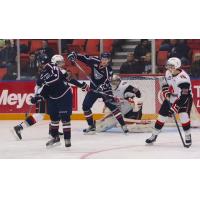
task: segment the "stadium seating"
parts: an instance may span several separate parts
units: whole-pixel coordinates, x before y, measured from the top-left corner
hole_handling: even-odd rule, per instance
[[[0,68],[0,80],[2,80],[2,79],[7,72],[7,68]]]
[[[86,50],[86,54],[94,56],[98,56],[99,54],[99,50],[100,40],[98,39],[89,39],[87,42],[85,52]]]
[[[86,42],[86,39],[74,39],[72,43],[72,45],[75,45],[84,47]]]
[[[106,52],[112,52],[113,45],[113,41],[115,40],[112,39],[104,39],[103,42],[103,51]]]
[[[61,55],[64,57],[66,70],[69,70],[75,78],[84,80],[87,79],[86,77],[81,70],[76,67],[72,62],[67,59],[67,55],[68,54],[64,53]],[[90,75],[91,71],[89,67],[85,64],[79,61],[76,62],[83,68],[83,70],[87,73],[85,74]]]
[[[157,56],[157,64],[158,66],[162,66],[165,65],[168,57],[168,51],[158,51]]]
[[[20,45],[24,45],[28,46],[29,42],[29,40],[25,39],[20,39]]]
[[[55,54],[58,54],[58,40],[50,40],[52,39],[48,40],[48,42],[49,46],[53,49]]]
[[[156,52],[158,52],[163,41],[163,39],[157,39],[156,38],[155,43]]]
[[[200,50],[200,40],[198,39],[189,39],[187,40],[187,44],[192,50],[196,49]]]
[[[192,61],[193,63],[195,59],[194,59],[196,54],[200,54],[200,49],[198,50],[199,49],[195,49],[193,50],[192,51]]]
[[[84,53],[85,49],[85,47],[86,39],[74,39],[72,43],[73,44],[68,44],[67,47],[68,52],[75,51],[80,53]]]
[[[42,40],[31,40],[31,52],[34,52],[38,49],[42,47]]]

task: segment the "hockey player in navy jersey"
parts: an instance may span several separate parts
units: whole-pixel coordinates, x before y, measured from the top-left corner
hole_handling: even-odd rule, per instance
[[[36,104],[36,112],[30,115],[30,113],[26,113],[29,114],[27,115],[25,120],[12,128],[11,131],[16,137],[17,140],[22,140],[22,131],[25,129],[30,127],[43,120],[46,112],[47,112],[46,105],[46,100],[41,99],[41,101],[38,101]],[[46,54],[39,54],[37,57],[38,63],[37,68],[38,66],[38,75],[42,69],[42,67],[47,61],[45,60]],[[52,63],[56,64],[58,55],[54,55],[51,60]],[[40,89],[40,87],[36,85],[34,89],[34,93],[36,96]],[[49,125],[49,134],[51,137],[51,122]],[[29,110],[29,112],[31,112],[32,108],[32,105]],[[59,135],[63,135],[63,133],[59,132]]]
[[[82,131],[86,134],[91,134],[95,133],[96,129],[95,120],[94,122],[93,115],[91,109],[93,105],[96,101],[98,98],[102,98],[106,106],[109,108],[120,124],[124,132],[127,133],[128,131],[121,113],[118,107],[117,107],[115,99],[112,92],[111,83],[110,85],[112,74],[113,76],[112,68],[110,64],[111,57],[110,53],[102,53],[100,57],[101,58],[91,57],[75,53],[76,52],[73,52],[68,55],[68,59],[72,61],[72,62],[78,60],[85,63],[87,66],[91,68],[91,77],[90,86],[91,90],[87,93],[83,102],[82,108],[84,112],[85,117],[89,126],[88,128]]]
[[[56,62],[48,63],[45,55],[41,60],[43,68],[40,73],[39,77],[36,82],[37,86],[39,87],[38,91],[35,96],[31,99],[31,103],[35,104],[42,99],[47,99],[47,109],[50,116],[51,122],[51,134],[53,138],[45,144],[47,147],[54,146],[60,144],[60,139],[58,130],[59,128],[59,121],[62,120],[64,138],[66,147],[71,147],[71,132],[70,117],[72,113],[72,93],[71,88],[68,83],[75,85],[83,89],[84,90],[87,86],[85,82],[81,83],[76,80],[69,77],[67,71],[61,68],[64,64],[64,58],[60,55],[56,55],[54,61]],[[16,132],[16,133],[19,138],[18,132]],[[28,123],[32,123],[31,121]]]

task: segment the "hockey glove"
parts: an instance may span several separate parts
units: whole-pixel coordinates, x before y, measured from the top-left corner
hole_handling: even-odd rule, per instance
[[[81,88],[83,92],[89,92],[91,90],[89,86],[84,82],[83,81],[82,86]]]
[[[43,99],[44,98],[40,95],[35,95],[37,96],[31,97],[30,102],[33,104],[35,104],[42,101]]]
[[[168,99],[169,98],[171,93],[170,94],[169,87],[168,85],[163,85],[162,88],[162,94],[164,97],[164,98]]]
[[[179,109],[179,106],[175,103],[173,104],[172,104],[169,110],[169,114],[170,116],[174,114],[178,113]]]
[[[72,52],[67,56],[68,60],[69,60],[73,62],[76,61],[77,57],[77,54],[74,52]]]

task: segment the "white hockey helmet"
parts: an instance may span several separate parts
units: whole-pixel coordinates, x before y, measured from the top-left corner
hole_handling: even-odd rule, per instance
[[[51,58],[51,62],[54,64],[57,64],[59,67],[59,65],[63,65],[64,63],[64,59],[62,55],[55,55]]]
[[[179,58],[175,57],[172,57],[168,59],[166,65],[167,70],[169,67],[175,67],[173,68],[177,69],[181,67],[181,60]]]
[[[112,76],[111,82],[112,88],[115,89],[118,87],[121,81],[121,79],[119,75],[115,74]]]

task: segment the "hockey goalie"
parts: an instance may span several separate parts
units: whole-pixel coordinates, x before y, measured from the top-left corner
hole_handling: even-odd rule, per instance
[[[142,111],[143,101],[142,99],[140,90],[129,83],[125,81],[122,81],[120,77],[117,74],[113,75],[111,83],[114,96],[115,100],[116,98],[117,105],[120,109],[126,123],[128,127],[129,132],[152,132],[152,124],[151,122],[146,120],[142,120]],[[101,119],[96,122],[96,126],[97,132],[105,132],[112,128],[117,127],[117,122],[114,116],[110,113],[106,107],[104,107],[103,111],[106,115]]]

